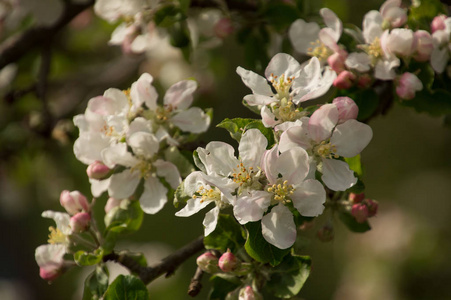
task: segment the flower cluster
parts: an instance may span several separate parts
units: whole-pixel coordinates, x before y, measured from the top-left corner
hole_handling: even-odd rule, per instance
[[[386,0],[378,11],[374,10],[368,12],[364,17],[362,30],[345,29],[345,33],[352,38],[353,43],[341,44],[340,39],[343,33],[343,26],[341,21],[330,9],[324,8],[320,12],[326,27],[321,29],[317,23],[308,23],[301,19],[294,22],[289,29],[289,36],[295,50],[313,57],[317,57],[322,63],[330,66],[338,74],[333,85],[340,89],[348,89],[354,86],[361,88],[369,88],[375,80],[394,81],[397,95],[402,99],[409,100],[414,98],[415,93],[423,89],[423,84],[418,77],[419,69],[412,72],[409,68],[412,62],[430,64],[435,72],[442,73],[448,64],[449,56],[449,43],[450,31],[447,23],[451,24],[449,19],[442,15],[435,18],[430,27],[430,31],[412,29],[407,26],[408,16],[408,10],[402,7],[402,0]]]

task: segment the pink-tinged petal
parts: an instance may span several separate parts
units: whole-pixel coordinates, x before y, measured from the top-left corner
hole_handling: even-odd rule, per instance
[[[159,159],[160,160],[156,160],[153,164],[157,169],[157,174],[159,177],[163,177],[169,184],[173,189],[176,189],[180,184],[181,183],[181,179],[180,174],[177,168],[173,163],[169,162]]]
[[[371,127],[365,124],[352,119],[347,121],[344,123],[337,126],[334,131],[331,138],[330,143],[336,147],[336,152],[334,153],[344,157],[353,157],[360,153],[369,143],[371,140],[373,135]]]
[[[208,128],[211,121],[210,117],[204,111],[198,107],[192,107],[187,110],[181,111],[177,113],[177,114],[170,118],[170,120],[174,125],[178,127],[183,131],[194,133],[200,133],[205,132]]]
[[[297,185],[304,180],[309,172],[309,157],[307,153],[302,147],[296,147],[282,153],[281,153],[277,161],[276,170],[277,174],[282,174],[284,180],[287,180],[289,184]]]
[[[399,8],[401,5],[402,0],[386,0],[381,6],[379,12],[380,10],[381,15],[385,18],[390,9],[395,8]]]
[[[342,23],[341,21],[333,11],[327,8],[322,8],[320,11],[320,15],[321,15],[327,27],[333,31],[334,33],[333,37],[335,42],[339,42],[338,41],[341,35],[343,28]]]
[[[279,79],[283,74],[286,78],[293,77],[297,77],[301,71],[301,67],[297,60],[296,60],[291,56],[287,54],[283,53],[278,53],[272,58],[267,67],[265,71],[265,77],[270,80],[273,76],[277,76]]]
[[[296,88],[295,94],[296,94],[293,98],[293,102],[296,104],[312,99],[314,99],[323,95],[329,90],[337,76],[336,72],[331,69],[326,67],[324,71],[323,75],[316,79],[311,81],[307,86],[301,86]],[[297,86],[296,80],[293,86]],[[311,59],[317,59],[315,57]]]
[[[206,149],[198,148],[198,152],[201,162],[205,165],[208,175],[214,174],[222,176],[227,176],[240,164],[239,160],[235,158],[234,153],[234,148],[230,145],[226,143],[222,142],[210,142],[206,147]]]
[[[276,126],[274,129],[276,132],[279,131],[283,132],[287,130],[292,127],[297,126],[307,126],[308,124],[309,117],[302,117],[293,122],[289,121],[282,123]]]
[[[237,67],[236,72],[240,75],[242,80],[245,85],[251,89],[254,94],[269,96],[270,96],[274,95],[266,79],[263,77],[251,71],[249,71],[241,67]]]
[[[309,137],[308,124],[303,126],[294,126],[290,128],[283,132],[280,138],[279,145],[279,151],[284,152],[289,150],[295,147],[301,147],[306,150],[311,149],[311,138]]]
[[[167,202],[167,189],[160,181],[160,180],[154,177],[150,177],[144,181],[144,191],[139,200],[142,209],[145,213],[150,214],[154,214],[160,211]]]
[[[115,167],[116,165],[120,165],[128,167],[132,167],[139,163],[139,160],[134,157],[127,149],[127,145],[124,143],[120,143],[111,146],[101,151],[101,159],[98,161],[103,161],[105,165],[111,169]]]
[[[246,168],[252,167],[256,171],[260,164],[263,154],[266,150],[267,145],[268,143],[266,137],[257,129],[250,129],[245,132],[242,136],[238,148],[240,157],[243,163]]]
[[[157,106],[156,101],[157,103],[158,94],[154,86],[152,86],[153,77],[147,73],[143,73],[137,81],[132,84],[130,92],[130,96],[135,107],[136,108],[140,106],[144,103],[150,110],[155,111]]]
[[[337,107],[339,114],[339,118],[338,123],[343,123],[351,119],[356,119],[358,115],[359,109],[355,102],[352,99],[348,97],[338,97],[334,99],[332,103]]]
[[[112,115],[121,112],[122,108],[128,104],[122,101],[124,100],[122,96],[117,97],[122,104],[117,105],[123,107],[117,107],[116,103],[113,99],[103,96],[96,96],[98,97],[91,98],[88,102],[87,111],[91,112],[95,114],[103,116]],[[114,95],[120,95],[123,93],[116,89],[110,89],[107,94],[111,95],[111,97],[115,97]]]
[[[261,221],[262,227],[262,232],[263,236],[267,242],[275,246],[280,249],[286,249],[292,246],[296,239],[296,229],[292,214],[289,209],[282,204],[280,204],[272,208],[271,212],[264,216]]]
[[[62,244],[46,244],[40,246],[36,248],[35,253],[35,258],[37,263],[39,267],[43,267],[48,266],[53,264],[58,265],[62,264],[64,260],[63,258],[66,252],[66,247]]]
[[[267,106],[263,106],[261,109],[261,112],[262,122],[265,127],[270,128],[276,126],[278,123],[279,125],[281,121],[276,119],[275,115],[272,112]]]
[[[261,167],[267,178],[270,184],[274,184],[277,180],[278,177],[277,164],[278,159],[279,155],[279,151],[277,145],[276,145],[271,149],[266,151],[263,156],[261,164]]]
[[[104,92],[104,98],[108,98],[113,101],[104,101],[102,105],[108,106],[104,108],[105,110],[110,112],[109,115],[121,113],[127,113],[129,108],[129,106],[127,98],[125,94],[120,90],[114,88],[110,88]]]
[[[249,222],[254,222],[262,219],[264,213],[270,205],[272,195],[264,191],[252,191],[254,192],[245,195],[241,195],[241,196],[237,198],[236,203],[233,208],[234,215],[240,224],[245,224]]]
[[[318,143],[322,141],[327,140],[331,135],[333,128],[337,125],[339,115],[337,107],[333,104],[325,104],[315,111],[310,118],[308,128],[310,136],[314,141]]]
[[[137,132],[133,134],[128,138],[128,145],[132,148],[134,155],[148,159],[149,159],[158,151],[159,147],[159,143],[157,139],[153,134],[146,132]]]
[[[354,175],[354,171],[350,170],[349,166],[346,162],[338,160],[328,159],[322,159],[322,179],[326,186],[335,191],[344,191],[349,188],[356,184],[357,179]]]
[[[111,197],[118,199],[124,199],[132,196],[136,189],[141,179],[139,172],[131,172],[128,168],[122,172],[114,174],[110,177],[110,184],[108,188],[108,192]]]
[[[142,117],[137,117],[131,122],[127,131],[127,137],[129,137],[135,133],[138,132],[143,132],[152,133],[152,125],[150,121]]]
[[[319,215],[323,213],[324,208],[324,204],[326,199],[326,193],[324,188],[322,184],[318,181],[313,179],[309,179],[296,186],[294,193],[291,198],[293,202],[294,207],[298,210],[301,215],[310,217],[314,217]]]
[[[56,224],[57,229],[58,229],[65,235],[69,235],[71,234],[70,221],[70,215],[66,213],[57,212],[55,211],[47,210],[42,213],[41,216],[45,218],[49,218],[54,220]]]
[[[213,209],[206,213],[205,217],[203,221],[204,229],[204,236],[207,236],[215,230],[218,220],[219,213],[220,209],[218,207],[214,207]]]
[[[318,34],[320,30],[320,28],[318,24],[314,22],[308,23],[301,19],[298,19],[290,26],[288,34],[289,34],[289,38],[295,50],[306,55],[308,51],[309,53],[309,48],[311,48],[311,42],[315,42],[318,38]]]
[[[89,179],[89,181],[91,184],[91,192],[94,197],[100,197],[104,192],[108,190],[108,187],[110,183],[110,179],[108,178],[103,180]]]
[[[292,88],[295,90],[303,89],[307,87],[316,85],[319,81],[321,77],[321,72],[322,68],[318,58],[313,57],[302,64],[302,69],[298,77],[296,77],[293,83]]]
[[[185,80],[177,83],[171,86],[167,91],[164,97],[164,105],[171,105],[175,109],[184,110],[191,106],[193,99],[193,94],[197,88],[197,83],[193,80]]]
[[[201,197],[194,199],[189,199],[184,207],[179,211],[175,213],[175,216],[182,217],[186,217],[191,216],[198,212],[204,208],[211,203],[213,202],[211,201],[202,201],[201,203]]]
[[[396,73],[394,69],[400,65],[400,60],[395,57],[390,58],[392,59],[384,60],[379,60],[376,65],[375,68],[375,76],[377,79],[386,80],[392,80],[396,77]]]
[[[110,139],[99,133],[89,132],[85,132],[79,136],[79,138],[75,141],[73,150],[76,158],[83,163],[88,165],[96,161],[102,161],[101,151],[109,147]]]
[[[324,28],[320,30],[319,34],[319,38],[322,43],[329,48],[335,52],[336,52],[340,51],[340,47],[338,46],[334,36],[336,36],[335,32],[330,28]]]

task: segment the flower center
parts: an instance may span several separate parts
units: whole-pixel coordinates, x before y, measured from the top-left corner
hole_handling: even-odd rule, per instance
[[[284,204],[291,202],[290,196],[294,194],[295,188],[290,183],[289,185],[287,180],[286,180],[282,182],[280,178],[277,183],[267,187],[267,191],[270,193],[274,194],[274,198],[273,199],[278,202],[282,202]]]
[[[52,226],[48,228],[50,232],[48,238],[49,236],[48,243],[51,244],[61,244],[66,242],[66,235],[64,235],[57,227],[56,229]]]
[[[320,40],[316,40],[316,41],[309,43],[313,46],[307,49],[308,50],[307,54],[311,56],[316,57],[322,62],[325,62],[329,56],[333,54],[333,51],[322,43]]]
[[[278,76],[271,73],[270,77],[270,81],[277,93],[277,97],[278,99],[289,98],[290,96],[290,89],[292,84],[295,77],[289,77],[285,78],[285,74],[282,74],[279,78]]]
[[[226,206],[226,202],[225,204],[221,199],[221,193],[218,188],[214,187],[215,188],[205,188],[204,186],[200,186],[197,191],[193,194],[192,198],[195,199],[200,198],[200,203],[202,203],[205,201],[213,201],[215,202],[217,207],[222,208]]]
[[[313,152],[320,157],[329,159],[333,158],[337,158],[340,156],[334,153],[338,150],[336,150],[336,146],[330,143],[331,142],[322,141],[322,142],[314,147]]]
[[[277,119],[282,121],[285,122],[290,121],[294,121],[301,118],[301,117],[305,115],[305,114],[297,110],[295,106],[291,100],[287,100],[287,98],[283,98],[280,102],[273,106],[273,112]]]
[[[376,37],[370,45],[368,46],[367,51],[368,55],[372,58],[373,61],[378,59],[382,57],[383,53],[381,46],[379,37]]]
[[[156,110],[156,119],[158,123],[162,123],[167,121],[172,113],[172,111],[175,109],[171,106],[173,105],[167,105],[163,106],[158,106]]]
[[[141,178],[146,179],[148,179],[151,175],[152,168],[152,164],[149,162],[145,160],[141,160],[140,162],[130,169],[130,172],[134,172],[136,171],[140,173]]]
[[[247,168],[242,164],[244,163],[239,163],[236,168],[238,171],[232,174],[232,178],[231,178],[233,181],[241,186],[244,184],[249,183],[252,181],[252,176],[254,172],[253,167],[249,167],[249,169],[245,169]]]

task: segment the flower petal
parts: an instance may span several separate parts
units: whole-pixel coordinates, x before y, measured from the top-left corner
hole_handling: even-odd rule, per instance
[[[326,197],[326,193],[322,184],[318,181],[313,179],[309,179],[296,186],[292,199],[294,207],[298,210],[301,215],[310,217],[314,217],[320,215],[324,209],[324,205]]]
[[[322,179],[326,186],[335,191],[344,191],[349,188],[356,184],[357,179],[354,175],[354,171],[350,170],[349,166],[346,162],[338,160],[328,159],[322,159]]]
[[[155,88],[152,84],[153,78],[150,74],[144,72],[137,81],[132,84],[130,92],[130,96],[133,102],[134,107],[136,108],[142,105],[144,102],[150,110],[155,111],[157,106],[156,101],[157,103],[158,94]]]
[[[146,132],[141,131],[133,134],[128,138],[128,144],[132,149],[134,154],[138,156],[146,159],[150,159],[159,149],[159,143],[157,139],[153,134]]]
[[[290,26],[288,34],[289,34],[289,38],[295,50],[306,55],[308,51],[309,53],[309,48],[311,48],[311,42],[318,40],[318,35],[320,28],[318,24],[314,22],[308,23],[301,19],[298,19]]]
[[[336,154],[345,157],[353,157],[360,153],[369,143],[373,135],[371,127],[363,123],[357,121],[353,119],[351,119],[337,126],[334,131],[331,138],[330,143],[336,147]]]
[[[150,214],[154,214],[160,211],[163,207],[167,201],[167,190],[165,186],[160,182],[160,180],[155,177],[150,177],[144,181],[144,191],[139,200],[142,209],[145,213]]]
[[[276,167],[277,173],[282,174],[284,180],[288,180],[288,184],[292,184],[296,185],[304,180],[309,172],[309,158],[307,152],[303,148],[299,147],[295,147],[284,152],[280,154],[279,158],[278,158]]]
[[[264,213],[270,205],[272,195],[264,191],[253,191],[253,192],[237,198],[236,203],[233,208],[234,215],[240,224],[245,224],[249,222],[253,222],[262,219]]]
[[[173,163],[159,159],[152,164],[157,168],[157,175],[164,178],[169,184],[173,189],[175,189],[180,185],[181,181],[180,173],[179,173],[178,169]]]
[[[331,135],[333,128],[337,125],[339,113],[337,107],[333,104],[325,104],[313,113],[309,121],[308,128],[310,136],[314,141],[318,143],[322,141],[327,140]]]
[[[206,213],[205,217],[203,221],[203,225],[205,226],[204,231],[204,236],[207,236],[215,230],[218,220],[219,213],[220,209],[218,207],[214,207],[213,209]]]
[[[272,58],[267,67],[265,71],[265,77],[268,79],[272,78],[276,75],[279,79],[283,74],[287,78],[295,77],[299,76],[301,70],[301,66],[296,59],[289,55],[284,53],[278,53]]]
[[[141,178],[138,172],[131,172],[129,168],[123,171],[124,172],[113,174],[110,178],[110,184],[108,188],[108,192],[111,197],[118,199],[124,199],[130,197],[135,191],[139,183]]]
[[[267,242],[281,249],[285,249],[291,247],[294,243],[296,239],[296,229],[292,214],[289,209],[282,204],[280,204],[272,208],[271,212],[264,216],[261,221],[262,227],[262,232],[263,236]]]
[[[242,80],[245,85],[251,89],[254,94],[262,95],[266,96],[270,96],[274,95],[266,79],[263,77],[251,71],[249,71],[241,67],[237,67],[236,72],[240,75]]]
[[[211,120],[209,116],[199,107],[193,107],[189,109],[179,112],[170,118],[170,120],[174,125],[178,127],[183,131],[194,133],[200,133],[205,132],[208,128],[210,124]]]
[[[241,160],[246,168],[252,167],[256,171],[260,165],[263,154],[266,150],[266,149],[268,143],[266,137],[257,129],[250,129],[245,132],[242,136],[238,147]]]
[[[183,80],[171,86],[166,92],[164,99],[164,105],[171,105],[175,109],[184,110],[191,106],[193,99],[193,94],[197,88],[197,83],[193,80]]]

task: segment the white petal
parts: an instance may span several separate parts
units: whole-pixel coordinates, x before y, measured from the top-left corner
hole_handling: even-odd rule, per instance
[[[193,99],[193,94],[197,88],[197,83],[193,80],[185,80],[177,83],[171,86],[167,91],[164,97],[164,105],[171,105],[175,109],[184,110],[191,106]]]
[[[328,159],[323,159],[322,162],[323,163],[322,170],[322,179],[326,186],[335,191],[344,191],[349,188],[356,184],[357,179],[354,175],[354,171],[350,170],[349,166],[346,162],[338,160]]]
[[[292,214],[283,204],[279,204],[272,209],[271,212],[263,217],[261,222],[262,224],[262,232],[263,236],[267,242],[281,249],[285,249],[291,247],[294,243],[296,239],[296,229]]]
[[[276,75],[279,79],[283,74],[286,78],[293,77],[297,77],[301,69],[300,64],[291,56],[287,54],[283,53],[278,53],[272,58],[267,67],[265,71],[265,76],[269,79]]]
[[[125,94],[121,90],[113,88],[110,88],[104,92],[104,97],[108,98],[113,101],[106,103],[105,104],[105,105],[109,105],[112,107],[106,108],[108,112],[109,111],[110,111],[110,115],[122,113],[127,113],[129,108],[128,100]]]
[[[438,73],[443,73],[448,62],[449,58],[449,53],[447,48],[445,46],[443,49],[439,49],[438,46],[436,49],[435,47],[431,54],[431,65],[434,70]]]
[[[261,113],[262,121],[263,125],[268,128],[273,127],[278,124],[280,124],[281,121],[277,119],[270,109],[266,106],[263,106],[261,109]]]
[[[64,260],[63,258],[66,251],[66,247],[62,244],[45,244],[47,245],[42,245],[36,248],[35,253],[35,258],[37,263],[39,267],[44,267],[49,264],[61,264]]]
[[[102,150],[108,148],[110,143],[110,139],[99,133],[91,132],[84,132],[86,133],[80,134],[79,138],[75,141],[73,150],[76,158],[83,163],[88,165],[96,161],[103,161],[101,154]]]
[[[254,94],[269,96],[273,96],[273,93],[266,79],[263,77],[251,71],[249,71],[241,67],[237,67],[237,68],[236,72],[240,75],[242,80],[245,85],[251,89]]]
[[[118,199],[124,199],[130,197],[135,191],[139,183],[141,178],[139,172],[131,172],[129,168],[123,171],[124,172],[113,174],[110,178],[110,184],[108,188],[108,192],[111,197]]]
[[[132,84],[130,92],[130,96],[133,102],[133,105],[137,108],[144,102],[150,110],[155,111],[156,107],[156,103],[158,96],[158,94],[155,88],[152,84],[153,78],[150,74],[144,72],[137,81]]]
[[[249,222],[253,222],[262,219],[264,213],[270,205],[272,195],[264,191],[253,191],[253,193],[251,194],[242,195],[236,199],[236,203],[233,208],[234,215],[240,224],[245,224]]]
[[[176,216],[181,217],[187,217],[192,215],[198,212],[205,207],[211,203],[213,202],[211,201],[202,201],[201,203],[201,197],[194,199],[189,199],[184,207],[179,211],[175,213]]]
[[[271,184],[275,183],[278,177],[278,169],[277,171],[279,152],[278,147],[276,144],[272,149],[268,150],[264,153],[261,165],[261,167],[265,174],[268,180]]]
[[[64,235],[68,235],[71,234],[70,223],[70,215],[66,213],[64,213],[53,211],[48,210],[43,212],[41,216],[47,218],[53,219],[55,222],[58,230],[59,229]]]
[[[181,181],[181,179],[180,174],[177,168],[173,163],[169,162],[160,159],[156,161],[152,164],[157,168],[157,175],[161,177],[164,177],[165,179],[173,189],[175,189],[180,185]]]
[[[144,132],[140,131],[133,134],[128,138],[128,144],[132,149],[135,155],[149,159],[158,151],[159,147],[159,143],[156,137],[152,133]]]
[[[310,118],[308,128],[310,137],[318,143],[322,141],[327,140],[331,135],[333,128],[337,125],[339,113],[337,107],[333,104],[325,104],[315,111]]]
[[[336,43],[339,39],[341,35],[343,27],[341,21],[333,11],[327,8],[323,8],[319,11],[327,27],[333,30],[334,34],[333,37]]]
[[[283,132],[281,136],[280,135],[279,148],[280,152],[284,152],[289,150],[295,147],[301,147],[306,150],[311,149],[311,139],[308,132],[308,124],[303,126],[294,126],[290,128]]]
[[[266,150],[267,145],[268,143],[266,137],[257,129],[250,129],[245,132],[242,136],[238,147],[241,160],[246,168],[252,167],[256,172],[260,164],[263,154]]]
[[[346,157],[353,157],[360,153],[368,144],[372,138],[373,135],[371,127],[363,123],[357,121],[353,119],[351,119],[342,124],[338,125],[335,129],[333,133],[331,138],[330,143],[335,146],[337,150],[335,153],[341,156]]]
[[[276,169],[278,173],[282,174],[284,180],[287,180],[289,184],[297,185],[304,180],[309,172],[309,158],[307,153],[302,147],[296,147],[291,149],[280,154],[278,159]]]
[[[210,124],[211,120],[209,116],[205,114],[203,110],[198,107],[193,107],[185,111],[181,111],[169,119],[174,125],[178,127],[183,131],[195,133],[200,133],[205,132],[208,128]]]
[[[115,167],[116,165],[120,165],[128,167],[132,167],[139,163],[139,160],[134,157],[127,149],[127,145],[124,143],[120,143],[111,146],[102,150],[101,157],[100,161],[102,161],[111,169]]]
[[[222,176],[227,176],[240,164],[239,160],[235,158],[234,153],[234,148],[230,145],[226,143],[222,142],[210,142],[206,147],[206,149],[198,148],[199,157],[202,162],[205,166],[207,170],[207,175],[216,174]]]
[[[311,47],[311,43],[317,40],[320,29],[319,25],[315,22],[307,23],[302,19],[298,19],[290,26],[288,34],[289,34],[289,38],[295,50],[306,55],[309,50],[307,50]]]
[[[164,205],[167,201],[167,190],[161,182],[156,177],[150,177],[144,181],[144,191],[139,200],[142,209],[145,213],[150,214],[154,214],[158,212],[162,209]]]
[[[371,62],[370,58],[367,53],[361,52],[354,52],[349,54],[345,61],[345,65],[350,69],[354,69],[360,72],[365,72],[369,71],[371,67],[370,66]]]
[[[219,213],[220,209],[218,207],[214,207],[213,209],[206,213],[205,217],[203,221],[203,225],[205,226],[204,231],[204,236],[207,236],[215,230],[218,220]]]
[[[108,177],[107,179],[101,180],[89,179],[89,181],[91,184],[91,192],[94,197],[100,197],[104,192],[108,190],[108,187],[110,183],[110,179]]]
[[[292,199],[294,207],[298,210],[301,215],[310,217],[314,217],[319,215],[323,212],[324,208],[324,204],[326,199],[326,193],[324,188],[322,184],[318,181],[313,179],[309,179],[296,186]]]

